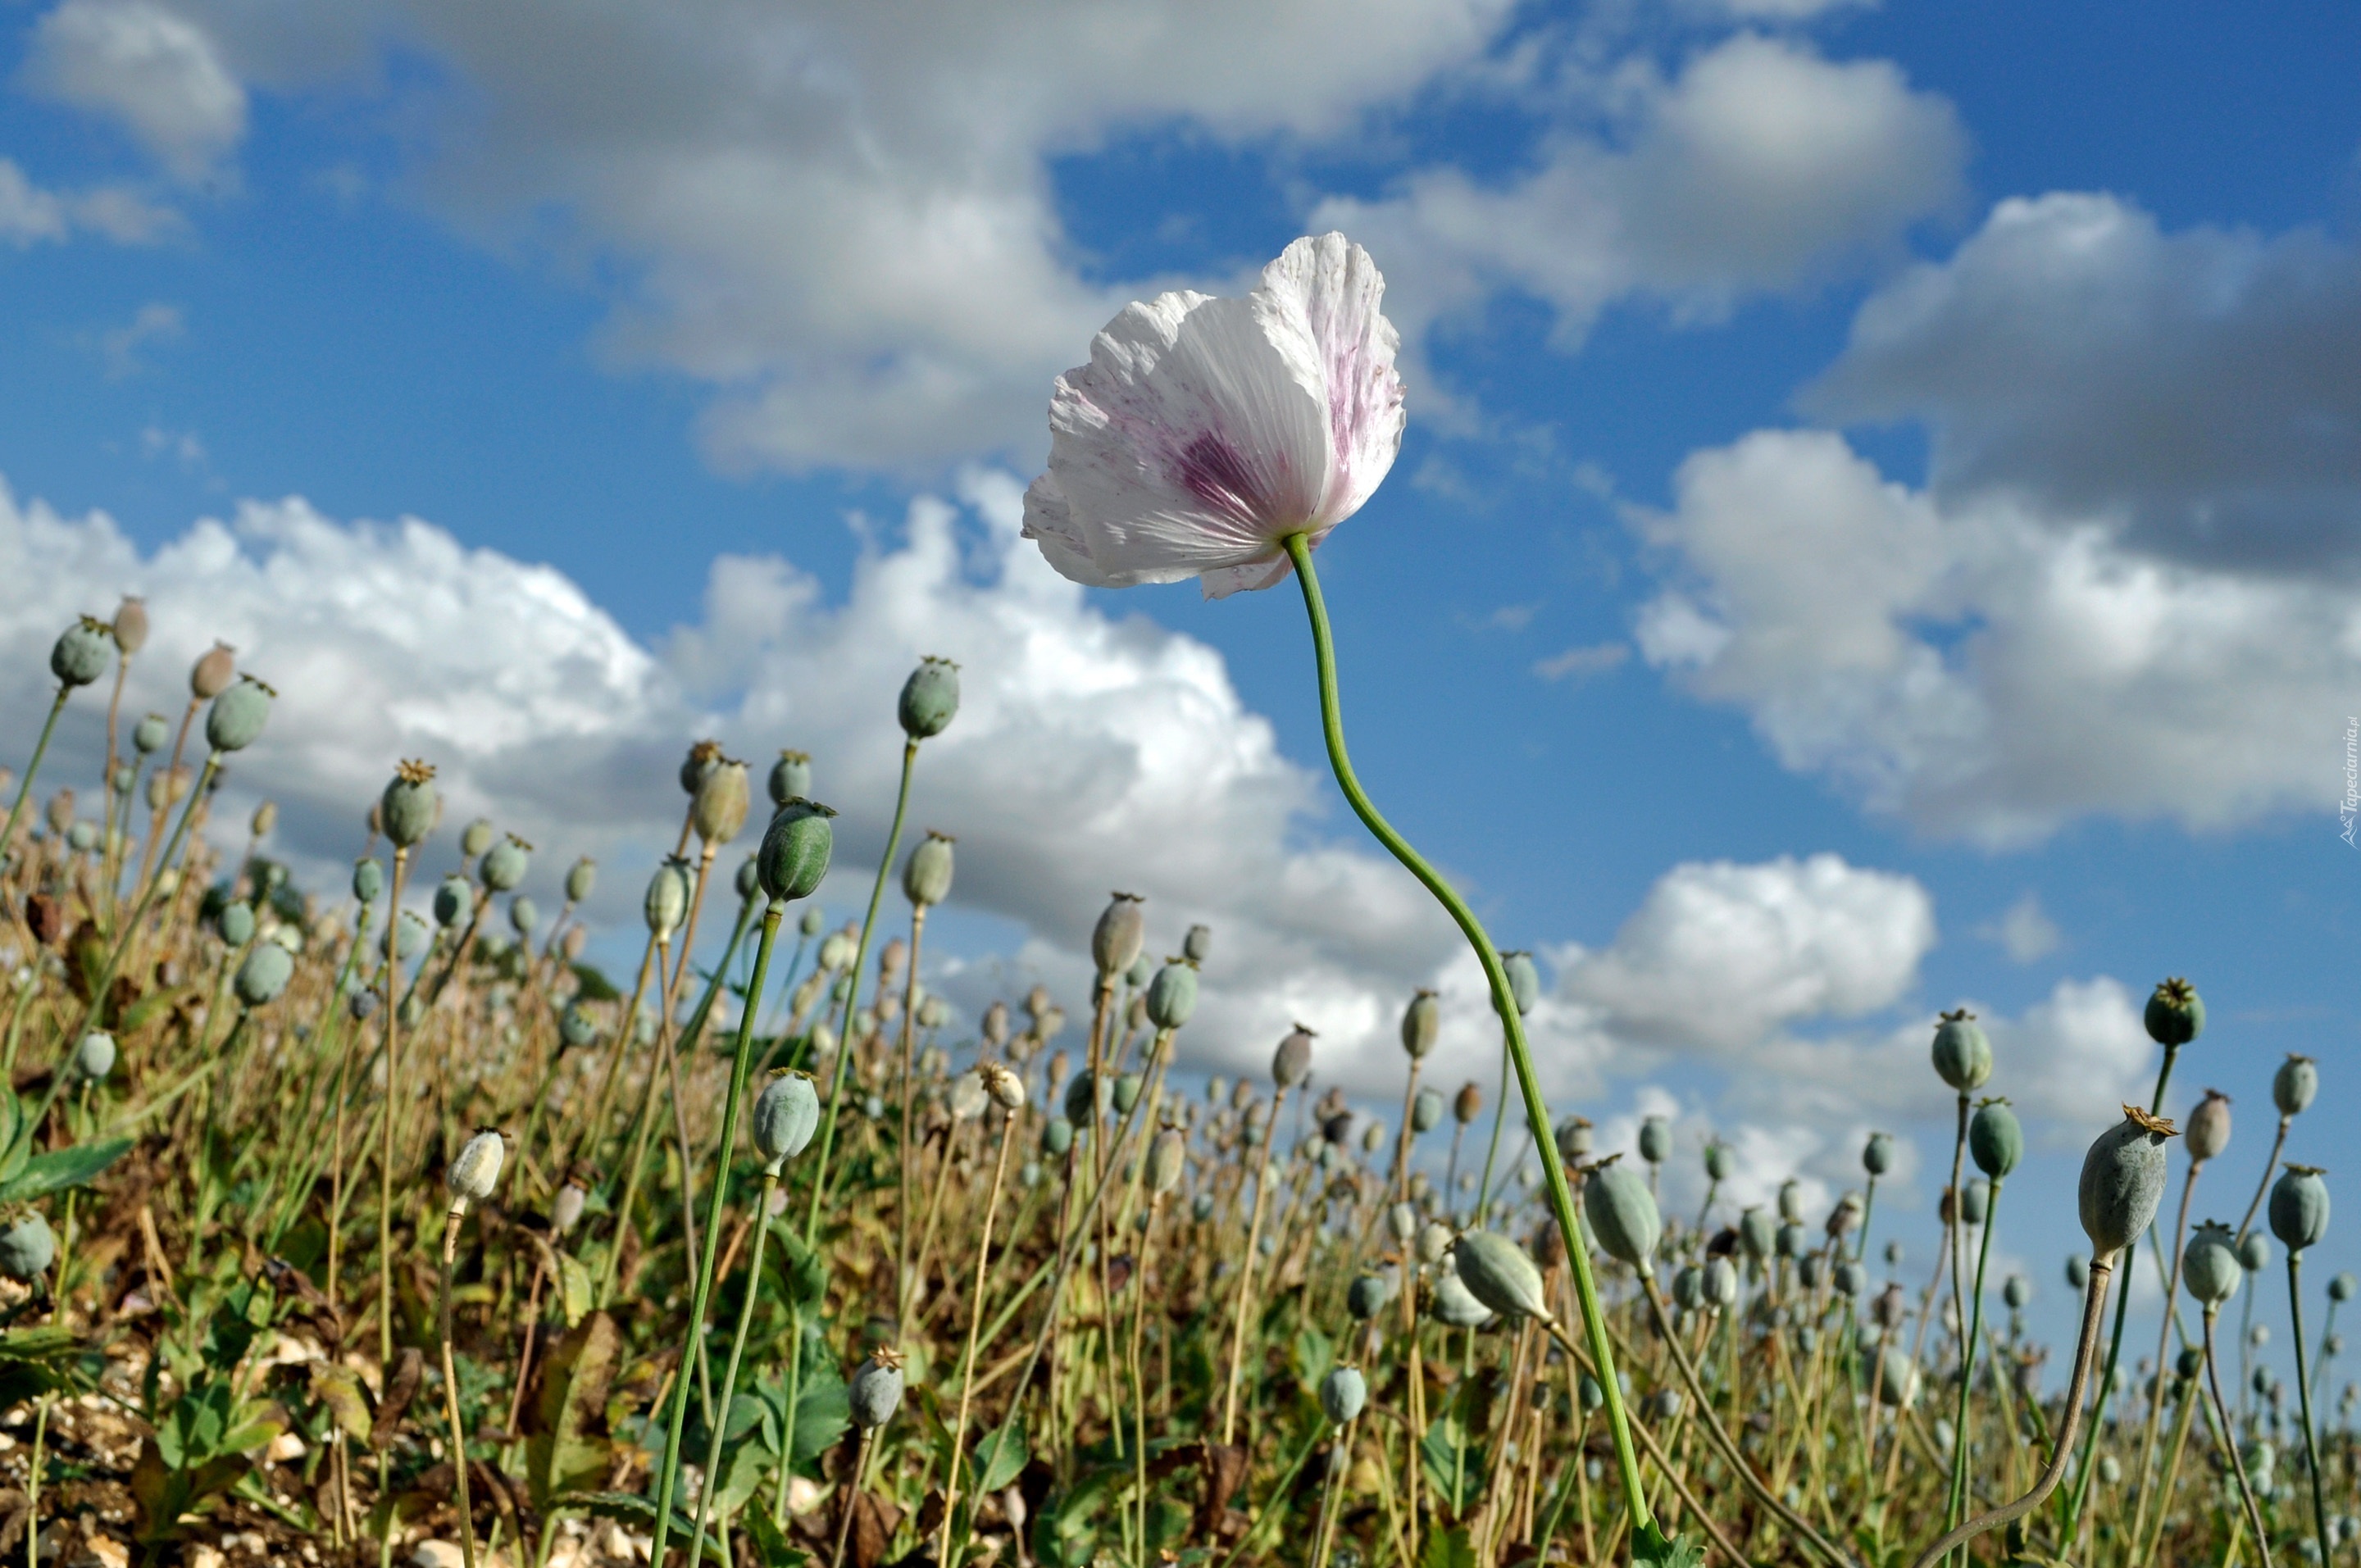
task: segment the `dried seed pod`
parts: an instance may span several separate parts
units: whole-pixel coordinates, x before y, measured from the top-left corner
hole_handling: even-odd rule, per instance
[[[678,782],[685,794],[695,796],[710,773],[722,761],[722,749],[719,741],[708,739],[697,741],[689,748],[678,773]]]
[[[1177,1190],[1185,1169],[1186,1157],[1186,1138],[1179,1129],[1166,1128],[1150,1145],[1145,1172],[1146,1186],[1152,1196],[1162,1197]]]
[[[84,616],[66,630],[54,644],[49,662],[53,676],[68,689],[92,684],[104,675],[115,653],[113,632],[107,623]]]
[[[2021,1126],[2006,1101],[1994,1099],[1980,1106],[1969,1126],[1969,1149],[1977,1168],[1993,1179],[2003,1179],[2012,1173],[2022,1158],[2024,1141]]]
[[[880,1347],[855,1373],[846,1389],[851,1420],[865,1431],[873,1431],[889,1422],[902,1402],[905,1382],[900,1356],[888,1347]]]
[[[2283,1116],[2291,1117],[2306,1110],[2317,1093],[2318,1079],[2316,1065],[2311,1057],[2290,1053],[2275,1074],[2273,1084],[2273,1101]]]
[[[398,849],[416,846],[431,832],[440,809],[433,783],[434,769],[423,762],[403,761],[379,800],[379,820],[386,837]]]
[[[2218,1307],[2234,1296],[2244,1275],[2234,1234],[2227,1226],[2209,1221],[2200,1225],[2184,1247],[2181,1262],[2182,1278],[2191,1297],[2202,1305]]]
[[[897,717],[906,735],[916,741],[939,735],[955,717],[960,702],[959,667],[949,660],[928,655],[907,679],[898,699]]]
[[[2205,1006],[2192,985],[2185,978],[2171,977],[2158,984],[2144,1009],[2144,1025],[2152,1040],[2171,1048],[2192,1042],[2202,1031],[2205,1022]]]
[[[1415,1060],[1422,1058],[1433,1050],[1439,1038],[1440,1025],[1439,998],[1433,991],[1422,988],[1416,992],[1406,1008],[1400,1023],[1400,1036],[1404,1051]]]
[[[483,855],[478,870],[484,886],[496,893],[511,891],[520,885],[529,872],[531,845],[511,833]]]
[[[1273,1059],[1272,1075],[1275,1084],[1283,1091],[1301,1083],[1309,1077],[1314,1032],[1299,1023],[1277,1047]]]
[[[243,750],[259,737],[267,724],[275,693],[272,688],[248,674],[214,698],[206,717],[205,734],[209,745],[215,752],[231,753]]]
[[[2208,1089],[2203,1098],[2190,1114],[2184,1132],[2185,1146],[2191,1161],[2200,1163],[2214,1158],[2224,1151],[2232,1135],[2231,1098],[2215,1090]]]
[[[150,629],[148,617],[143,599],[135,596],[126,596],[120,602],[111,628],[114,641],[125,654],[133,654],[139,651],[148,640]]]
[[[1321,1382],[1319,1398],[1323,1413],[1334,1425],[1344,1425],[1356,1419],[1366,1404],[1367,1389],[1364,1376],[1356,1367],[1340,1365],[1331,1369]]]
[[[1464,1084],[1454,1099],[1452,1107],[1455,1122],[1463,1126],[1472,1124],[1480,1113],[1483,1102],[1482,1091],[1479,1085],[1471,1080]]]
[[[2174,1134],[2172,1124],[2136,1106],[2125,1106],[2124,1120],[2099,1135],[2087,1153],[2077,1190],[2081,1221],[2098,1258],[2110,1257],[2149,1226],[2160,1200],[2167,1177],[2166,1144]]]
[[[1941,1014],[1934,1036],[1930,1054],[1937,1073],[1948,1086],[1964,1094],[1981,1087],[1991,1077],[1993,1062],[1990,1042],[1969,1011],[1963,1008]]]
[[[752,1135],[757,1147],[774,1171],[808,1145],[818,1123],[820,1108],[814,1081],[808,1074],[784,1069],[774,1074],[758,1097],[752,1111]]]
[[[494,1129],[479,1129],[463,1146],[446,1171],[446,1186],[453,1198],[455,1212],[468,1203],[487,1199],[495,1188],[505,1157],[505,1145],[501,1135]]]
[[[1126,970],[1139,958],[1144,942],[1144,909],[1139,895],[1116,891],[1097,922],[1092,939],[1092,952],[1096,970],[1104,983]]]
[[[2268,1208],[2268,1222],[2273,1234],[2292,1255],[2316,1245],[2324,1234],[2330,1215],[2330,1198],[2320,1168],[2290,1163],[2270,1190]]]
[[[985,1062],[978,1069],[993,1099],[1005,1110],[1012,1112],[1022,1109],[1027,1102],[1027,1092],[1023,1079],[1016,1072],[998,1063]]]
[[[702,845],[718,845],[732,841],[742,828],[750,809],[751,795],[746,765],[741,762],[724,758],[717,760],[699,784],[693,799],[689,819]]]
[[[268,837],[275,827],[279,809],[274,802],[267,799],[258,805],[250,819],[250,835],[257,839]]]
[[[1592,1171],[1583,1188],[1585,1215],[1606,1253],[1634,1268],[1646,1268],[1661,1236],[1662,1223],[1655,1200],[1638,1173],[1617,1163]]]
[[[783,750],[768,774],[767,790],[775,808],[785,806],[794,799],[810,797],[812,794],[812,771],[808,755],[801,751]]]
[[[1166,963],[1157,970],[1144,994],[1146,1017],[1159,1030],[1175,1030],[1184,1025],[1192,1014],[1198,1000],[1200,980],[1194,964],[1185,960]]]
[[[235,677],[235,650],[228,644],[217,641],[214,647],[197,660],[192,668],[190,682],[192,696],[200,700],[210,700],[228,689]]]

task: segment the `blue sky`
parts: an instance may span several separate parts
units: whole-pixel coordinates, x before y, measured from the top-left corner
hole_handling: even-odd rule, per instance
[[[1107,885],[1241,936],[1233,974],[1209,969],[1203,1066],[1252,1062],[1300,1009],[1325,1008],[1339,1077],[1381,1098],[1397,1073],[1384,1023],[1416,983],[1465,1001],[1449,1070],[1490,1074],[1448,934],[1361,845],[1322,773],[1301,613],[1290,590],[1202,604],[1191,586],[1084,595],[1049,586],[1008,536],[1010,494],[1041,462],[1048,383],[1122,301],[1181,283],[1233,292],[1295,235],[1336,222],[1374,252],[1405,335],[1411,430],[1389,482],[1323,553],[1362,774],[1404,829],[1473,887],[1498,936],[1552,958],[1555,1082],[1603,1122],[1660,1102],[1756,1150],[1755,1179],[1845,1184],[1861,1126],[1894,1126],[1938,1161],[1943,1102],[1916,1052],[1938,1007],[1985,1010],[2043,1147],[1998,1245],[2030,1261],[2055,1308],[2074,1151],[2149,1070],[2129,1018],[2158,977],[2191,974],[2214,1008],[2173,1098],[2213,1082],[2239,1099],[2235,1183],[2251,1183],[2279,1057],[2319,1055],[2326,1086],[2295,1147],[2353,1113],[2352,849],[2338,839],[2346,710],[2361,707],[2356,362],[2360,25],[2338,8],[1775,5],[1119,6],[1120,27],[1025,5],[974,37],[916,5],[838,17],[614,6],[554,47],[555,13],[470,23],[390,1],[339,16],[166,0],[71,0],[14,13],[0,38],[0,434],[15,712],[40,702],[36,657],[63,617],[140,589],[160,608],[149,703],[177,703],[167,663],[223,633],[291,696],[246,789],[287,801],[283,849],[326,880],[394,756],[434,754],[464,798],[541,842],[546,881],[578,850],[602,856],[616,928],[676,805],[664,759],[706,731],[751,757],[809,743],[857,863],[882,838],[892,686],[917,652],[954,652],[979,696],[921,779],[920,817],[964,839],[942,983],[972,1004],[1002,976],[1039,973],[1079,993],[1079,943]]]

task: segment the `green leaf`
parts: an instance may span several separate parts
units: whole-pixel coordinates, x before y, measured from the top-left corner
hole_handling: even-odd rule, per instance
[[[589,1268],[572,1253],[557,1253],[556,1256],[560,1305],[567,1327],[571,1329],[578,1325],[595,1304],[595,1281]]]
[[[1292,1354],[1298,1377],[1308,1387],[1316,1387],[1334,1364],[1334,1348],[1333,1340],[1319,1330],[1307,1326],[1297,1331],[1292,1344]]]
[[[1466,1512],[1472,1500],[1483,1492],[1488,1473],[1482,1447],[1469,1440],[1466,1429],[1455,1414],[1447,1412],[1433,1420],[1420,1445],[1421,1459],[1429,1486],[1454,1518]],[[1457,1456],[1464,1446],[1464,1464]],[[1459,1481],[1455,1491],[1455,1474]]]
[[[1015,1480],[1027,1464],[1028,1454],[1021,1415],[1013,1413],[1007,1422],[985,1438],[977,1447],[973,1459],[976,1492],[983,1495],[999,1491]]]
[[[1686,1535],[1676,1535],[1668,1539],[1656,1525],[1652,1522],[1634,1531],[1632,1548],[1634,1568],[1698,1568],[1704,1558],[1703,1547]]]
[[[611,1464],[612,1445],[603,1431],[603,1411],[623,1343],[619,1330],[606,1312],[593,1310],[558,1342],[539,1370],[538,1395],[527,1415],[526,1463],[528,1489],[537,1508],[546,1510],[555,1497],[604,1476]]]
[[[68,1188],[86,1185],[131,1148],[132,1139],[119,1138],[100,1143],[79,1145],[29,1157],[19,1170],[0,1184],[0,1203],[20,1201]]]
[[[753,1539],[755,1553],[765,1568],[804,1568],[817,1561],[811,1553],[791,1544],[765,1509],[757,1508],[745,1514],[741,1521]]]
[[[831,1362],[805,1367],[795,1414],[793,1443],[795,1463],[799,1468],[812,1464],[838,1442],[851,1423],[849,1395],[841,1376]]]
[[[1477,1568],[1476,1553],[1469,1530],[1440,1530],[1430,1531],[1421,1552],[1421,1568]]]

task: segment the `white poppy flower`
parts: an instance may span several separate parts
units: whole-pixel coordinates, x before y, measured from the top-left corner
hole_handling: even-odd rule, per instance
[[[1338,233],[1298,239],[1264,270],[1261,286],[1241,300],[1176,291],[1127,306],[1093,340],[1090,363],[1058,378],[1049,411],[1052,443],[1048,468],[1027,491],[1024,531],[1061,575],[1093,587],[1121,587],[1199,576],[1208,598],[1278,584],[1291,569],[1279,541],[1304,532],[1313,545],[1368,499],[1396,458],[1404,424],[1403,389],[1394,364],[1399,334],[1379,311],[1384,280],[1366,251]]]

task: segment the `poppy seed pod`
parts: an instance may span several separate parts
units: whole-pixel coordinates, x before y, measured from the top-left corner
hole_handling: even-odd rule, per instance
[[[538,924],[538,907],[528,895],[519,894],[511,899],[509,909],[511,926],[521,938],[529,938]]]
[[[1477,1299],[1495,1312],[1512,1318],[1550,1319],[1541,1270],[1525,1250],[1506,1237],[1487,1231],[1472,1231],[1460,1235],[1452,1248],[1456,1275]]]
[[[1881,1357],[1879,1381],[1879,1403],[1892,1409],[1905,1409],[1914,1405],[1919,1390],[1920,1375],[1918,1366],[1900,1346],[1889,1345]]]
[[[801,751],[783,750],[768,774],[766,787],[774,807],[783,806],[792,799],[811,797],[812,792],[812,771],[808,755]]]
[[[1817,1291],[1827,1272],[1827,1254],[1816,1251],[1801,1255],[1797,1259],[1797,1273],[1799,1283],[1806,1291]]]
[[[1433,990],[1422,989],[1415,992],[1401,1019],[1399,1034],[1404,1049],[1414,1060],[1422,1058],[1432,1051],[1439,1037],[1440,1023],[1439,999]]]
[[[2272,1091],[2275,1103],[2283,1116],[2292,1117],[2305,1110],[2316,1095],[2318,1085],[2316,1065],[2312,1058],[2290,1053],[2274,1076]]]
[[[1191,963],[1181,961],[1167,963],[1157,970],[1147,990],[1145,1000],[1148,1017],[1159,1030],[1179,1029],[1188,1022],[1198,1002],[1199,972]]]
[[[2232,1133],[2231,1098],[2215,1090],[2208,1089],[2204,1097],[2190,1114],[2184,1132],[2185,1144],[2190,1158],[2194,1162],[2202,1162],[2217,1157],[2225,1149]]]
[[[1452,1108],[1455,1120],[1462,1126],[1471,1124],[1480,1114],[1483,1100],[1481,1088],[1472,1080],[1464,1084],[1454,1099]]]
[[[1978,1227],[1983,1224],[1989,1213],[1991,1187],[1988,1181],[1978,1179],[1966,1184],[1959,1208],[1960,1222],[1968,1227]]]
[[[104,674],[114,652],[112,630],[106,623],[84,616],[63,632],[53,646],[49,663],[52,673],[63,686],[69,688],[90,685]]]
[[[2361,1280],[2350,1272],[2341,1272],[2331,1277],[2325,1291],[2331,1301],[2340,1303],[2351,1299],[2361,1286]]]
[[[720,758],[703,778],[695,794],[691,812],[692,826],[702,844],[716,845],[732,841],[742,828],[750,809],[750,785],[745,763],[733,760]]]
[[[1941,1014],[1933,1040],[1931,1057],[1937,1073],[1948,1086],[1964,1094],[1981,1087],[1992,1075],[1993,1061],[1990,1042],[1971,1014],[1964,1008]]]
[[[431,938],[431,927],[412,910],[402,910],[393,928],[392,938],[397,958],[404,961],[418,958],[425,949]]]
[[[751,902],[762,895],[759,860],[758,856],[750,855],[741,861],[732,879],[732,884],[741,902]]]
[[[999,1063],[986,1062],[980,1065],[978,1070],[991,1097],[1006,1111],[1013,1112],[1022,1109],[1027,1102],[1027,1095],[1023,1079],[1015,1071]]]
[[[1653,1165],[1662,1165],[1670,1156],[1673,1146],[1672,1127],[1662,1116],[1649,1116],[1642,1121],[1638,1132],[1638,1150],[1642,1159]]]
[[[1422,1135],[1439,1125],[1445,1110],[1444,1099],[1438,1091],[1430,1087],[1422,1089],[1413,1099],[1411,1116],[1411,1125],[1413,1135]]]
[[[1274,1054],[1272,1074],[1276,1086],[1282,1090],[1293,1087],[1304,1081],[1309,1075],[1314,1033],[1299,1023],[1292,1031],[1280,1042]]]
[[[1500,955],[1500,961],[1509,984],[1511,999],[1520,1015],[1529,1014],[1542,997],[1542,981],[1536,966],[1530,952],[1516,950]]]
[[[77,853],[86,853],[94,848],[98,841],[98,831],[95,824],[86,821],[75,821],[67,828],[67,840],[71,849]]]
[[[431,831],[439,811],[434,783],[434,768],[421,761],[403,761],[382,795],[379,805],[380,824],[387,838],[398,849],[412,847],[423,841]]]
[[[1050,1118],[1043,1126],[1042,1149],[1054,1157],[1064,1157],[1072,1147],[1075,1131],[1074,1124],[1062,1115]]]
[[[708,739],[693,743],[687,752],[676,776],[684,793],[695,797],[708,776],[722,762],[722,750],[719,741]]]
[[[484,885],[495,893],[511,891],[522,883],[529,871],[531,846],[511,833],[483,856],[478,872]]]
[[[889,1349],[881,1348],[856,1371],[846,1390],[851,1420],[864,1430],[873,1431],[887,1423],[896,1412],[903,1398],[905,1379],[899,1357]]]
[[[550,1223],[555,1234],[562,1237],[570,1234],[579,1223],[587,1207],[588,1190],[578,1180],[569,1179],[561,1188],[551,1204]]]
[[[1146,1186],[1150,1194],[1161,1198],[1177,1190],[1185,1169],[1186,1142],[1184,1135],[1178,1128],[1167,1128],[1159,1135],[1149,1147],[1145,1174]]]
[[[16,1219],[0,1225],[0,1275],[22,1282],[30,1282],[45,1273],[56,1256],[57,1240],[43,1216],[37,1212],[27,1211]]]
[[[266,799],[258,805],[250,820],[250,832],[252,837],[258,839],[268,837],[275,827],[278,812],[275,802]]]
[[[588,1045],[596,1038],[598,1032],[597,1019],[577,1000],[568,1003],[559,1016],[559,1033],[564,1045],[570,1047],[578,1047]]]
[[[2090,1147],[2079,1180],[2078,1196],[2081,1222],[2098,1258],[2105,1259],[2119,1251],[2151,1224],[2167,1180],[2167,1141],[2175,1134],[2171,1124],[2136,1106],[2125,1106],[2124,1119],[2100,1135]]]
[[[1738,1229],[1739,1239],[1748,1256],[1759,1262],[1771,1255],[1776,1245],[1778,1225],[1772,1215],[1759,1207],[1750,1206],[1742,1211]]]
[[[1356,1367],[1340,1365],[1331,1369],[1323,1378],[1319,1388],[1319,1398],[1323,1413],[1334,1425],[1344,1425],[1356,1420],[1366,1405],[1367,1390],[1364,1376]]]
[[[1837,1294],[1849,1298],[1857,1298],[1862,1293],[1867,1282],[1866,1269],[1857,1261],[1847,1257],[1836,1263],[1831,1272],[1831,1284]]]
[[[801,937],[807,939],[818,936],[825,923],[824,912],[818,905],[808,905],[798,919],[798,930]]]
[[[1715,1307],[1725,1310],[1735,1306],[1739,1299],[1741,1283],[1735,1264],[1728,1256],[1716,1256],[1709,1259],[1705,1269],[1705,1292],[1707,1300]]]
[[[149,713],[137,721],[131,732],[132,743],[136,751],[144,756],[152,754],[161,750],[170,735],[169,723],[162,714]]]
[[[463,857],[472,860],[483,855],[495,841],[496,827],[488,817],[479,817],[470,821],[461,831],[459,845]]]
[[[445,876],[438,885],[434,895],[432,905],[435,923],[447,928],[456,927],[467,916],[472,905],[474,894],[472,884],[463,876],[456,872]]]
[[[2324,1234],[2330,1215],[2330,1200],[2321,1169],[2290,1163],[2269,1193],[2268,1213],[2271,1232],[2290,1253],[2300,1253],[2316,1245]]]
[[[1784,1223],[1800,1223],[1804,1216],[1800,1183],[1793,1177],[1784,1179],[1778,1190],[1777,1201],[1779,1216]]]
[[[1671,1292],[1675,1304],[1684,1311],[1696,1311],[1706,1304],[1704,1270],[1694,1265],[1681,1266],[1675,1273]]]
[[[906,734],[916,741],[939,735],[955,717],[960,700],[959,667],[949,660],[928,655],[906,680],[898,698],[897,716]]]
[[[1593,1126],[1587,1118],[1574,1114],[1562,1119],[1554,1130],[1553,1137],[1562,1159],[1570,1164],[1578,1163],[1587,1157],[1592,1146]]]
[[[120,602],[111,628],[114,641],[126,654],[136,653],[143,647],[149,635],[149,619],[142,598],[126,595]]]
[[[809,800],[796,800],[780,808],[766,829],[759,853],[763,889],[776,901],[790,901],[808,897],[825,878],[832,855],[834,810]]]
[[[1980,1106],[1969,1126],[1969,1149],[1977,1168],[1996,1181],[2011,1175],[2022,1157],[2024,1142],[2021,1126],[2006,1101],[1995,1099]]]
[[[1584,1212],[1600,1245],[1609,1255],[1635,1268],[1645,1268],[1661,1237],[1661,1219],[1655,1200],[1637,1172],[1616,1163],[1592,1171],[1583,1189]]]
[[[1143,1077],[1137,1073],[1125,1073],[1115,1079],[1111,1097],[1112,1106],[1117,1114],[1128,1115],[1137,1103],[1144,1087]]]
[[[2013,1310],[2021,1310],[2033,1299],[2033,1285],[2027,1277],[2020,1274],[2011,1274],[2004,1283],[2003,1297],[2004,1303]]]
[[[197,660],[192,667],[190,684],[192,696],[200,700],[209,700],[228,688],[235,677],[235,648],[217,641],[214,647]]]
[[[2174,977],[2158,983],[2144,1009],[2144,1025],[2152,1040],[2170,1048],[2190,1043],[2201,1034],[2205,1025],[2205,1007],[2194,988],[2186,979]]]
[[[952,884],[954,869],[953,839],[930,829],[906,859],[902,882],[906,899],[916,907],[930,907],[944,903]]]
[[[1432,1296],[1432,1313],[1436,1320],[1455,1328],[1477,1328],[1489,1321],[1494,1315],[1493,1311],[1474,1295],[1455,1269],[1444,1269],[1436,1278]]]
[[[234,979],[234,990],[238,1001],[247,1008],[258,1008],[275,1000],[283,992],[292,976],[295,962],[291,954],[275,942],[263,942],[250,947]]]
[[[1067,1087],[1064,1101],[1065,1120],[1077,1126],[1093,1121],[1106,1110],[1112,1099],[1110,1085],[1103,1075],[1094,1075],[1086,1069],[1075,1075]]]
[[[1395,1277],[1389,1272],[1357,1277],[1347,1290],[1347,1310],[1356,1321],[1367,1321],[1372,1319],[1392,1300],[1395,1293]]]
[[[2071,1289],[2080,1292],[2087,1287],[2089,1277],[2089,1260],[2081,1254],[2070,1254],[2065,1262],[2065,1277]]]
[[[446,1186],[453,1198],[455,1210],[465,1204],[488,1199],[496,1186],[505,1157],[505,1143],[498,1130],[481,1129],[467,1140],[446,1171]]]
[[[1777,1255],[1788,1258],[1804,1257],[1808,1243],[1808,1233],[1799,1222],[1786,1222],[1778,1227],[1773,1246]]]
[[[1153,978],[1157,966],[1143,951],[1124,972],[1124,982],[1134,991],[1143,990]]]
[[[685,919],[691,893],[686,864],[678,859],[667,858],[653,874],[643,899],[643,915],[650,932],[661,941],[668,940]]]
[[[247,674],[214,699],[207,714],[205,732],[208,744],[214,751],[225,753],[242,751],[260,736],[269,716],[271,700],[276,695],[271,687]]]
[[[2181,1260],[2182,1278],[2191,1298],[2205,1306],[2217,1308],[2235,1294],[2245,1273],[2238,1258],[2234,1233],[2226,1226],[2212,1221],[2200,1225],[2184,1248]]]
[[[1144,942],[1144,912],[1140,896],[1117,891],[1097,922],[1092,939],[1092,951],[1097,973],[1105,981],[1127,970],[1140,955]]]
[[[84,1035],[77,1046],[72,1061],[73,1075],[82,1082],[101,1081],[110,1074],[117,1058],[116,1045],[112,1036],[103,1032],[93,1030]]]
[[[1861,1158],[1864,1170],[1872,1177],[1886,1174],[1892,1168],[1894,1157],[1894,1143],[1890,1135],[1881,1132],[1871,1132],[1864,1146]]]
[[[1728,1179],[1730,1153],[1727,1146],[1717,1142],[1708,1143],[1703,1152],[1703,1164],[1710,1181],[1717,1183]]]
[[[1182,947],[1183,956],[1193,963],[1201,965],[1210,955],[1213,934],[1209,927],[1197,923],[1190,927],[1184,937]]]
[[[820,1108],[814,1081],[808,1074],[785,1070],[772,1078],[756,1101],[752,1116],[753,1140],[774,1171],[808,1145],[818,1123]]]

